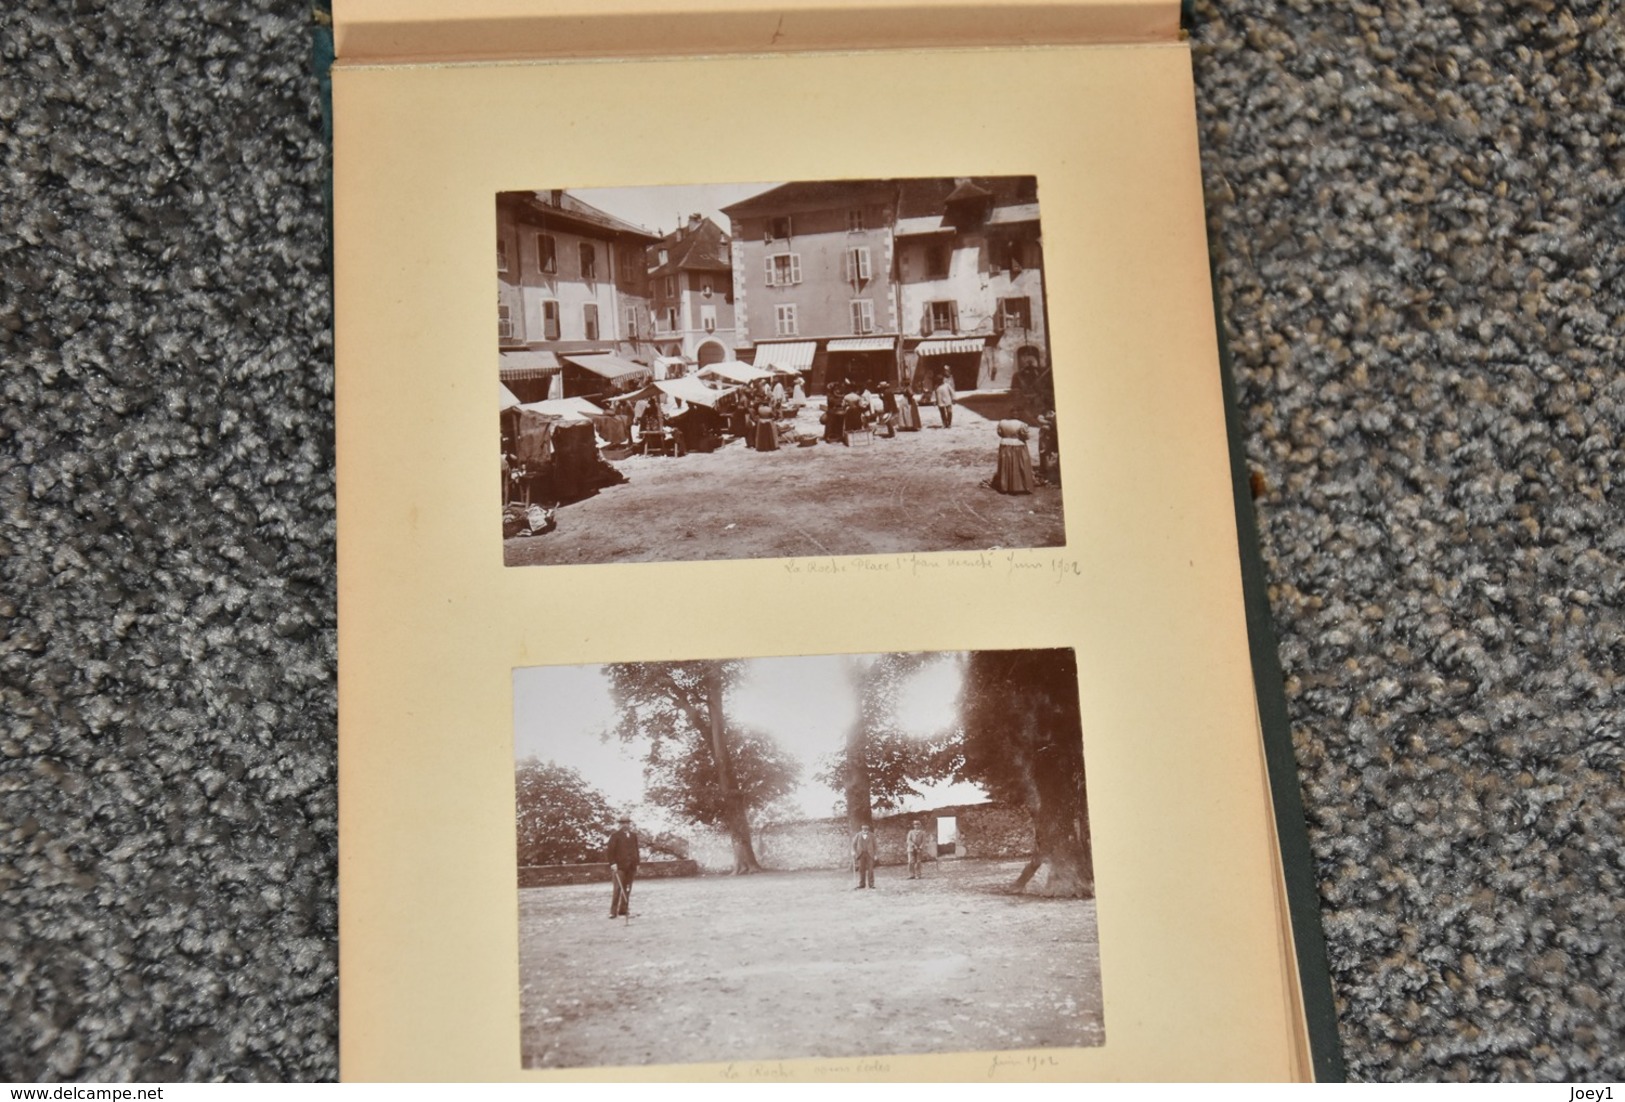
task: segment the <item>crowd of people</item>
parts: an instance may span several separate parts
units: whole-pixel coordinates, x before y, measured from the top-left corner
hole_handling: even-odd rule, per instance
[[[797,414],[808,404],[800,375],[778,375],[750,382],[731,392],[710,417],[678,423],[685,415],[670,416],[654,398],[640,403],[636,416],[641,448],[646,454],[682,455],[689,450],[709,450],[725,433],[746,442],[746,446],[759,452],[815,443],[819,436],[805,434],[797,427]],[[952,429],[957,397],[952,375],[945,370],[927,378],[919,388],[880,381],[872,386],[843,377],[832,381],[826,389],[821,438],[825,443],[849,445],[863,433],[890,439],[901,433],[919,432],[925,427],[922,406],[933,407],[939,428]],[[1059,484],[1059,462],[1053,409],[1037,415],[1038,464],[1035,469],[1029,449],[1034,427],[1026,420],[1013,416],[997,422],[998,448],[994,474],[986,484],[1006,495],[1031,493],[1037,486]],[[716,438],[700,442],[693,437],[696,430],[714,434]]]

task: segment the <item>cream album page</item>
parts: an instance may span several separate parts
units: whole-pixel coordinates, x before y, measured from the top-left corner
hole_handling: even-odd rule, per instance
[[[334,71],[341,842],[341,1059],[345,1078],[412,1080],[884,1080],[1289,1079],[1306,1075],[1249,663],[1208,272],[1189,51],[1173,45],[742,55],[696,59],[337,67]]]

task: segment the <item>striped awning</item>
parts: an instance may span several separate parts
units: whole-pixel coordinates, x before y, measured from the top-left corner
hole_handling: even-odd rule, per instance
[[[916,350],[919,355],[926,356],[981,352],[985,346],[985,338],[955,338],[951,339],[925,340],[920,343]]]
[[[611,381],[616,381],[636,376],[652,377],[651,369],[644,366],[608,353],[582,353],[578,354],[562,354],[561,358],[567,363],[580,367]]]
[[[560,364],[557,355],[551,351],[524,349],[520,350],[505,350],[501,352],[499,361],[500,381],[504,383],[544,380],[560,371]]]
[[[828,352],[853,352],[892,351],[895,346],[895,337],[889,336],[869,337],[831,339],[826,346]]]
[[[753,366],[762,369],[776,369],[789,372],[804,372],[810,369],[816,348],[816,341],[797,342],[757,343]]]

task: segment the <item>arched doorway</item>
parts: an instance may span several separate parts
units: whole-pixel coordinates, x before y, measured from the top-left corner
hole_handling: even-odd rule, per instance
[[[696,355],[698,365],[703,368],[708,365],[721,362],[729,358],[727,349],[721,342],[714,340],[708,340],[698,347]]]

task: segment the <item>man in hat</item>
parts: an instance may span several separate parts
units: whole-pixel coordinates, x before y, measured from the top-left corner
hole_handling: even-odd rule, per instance
[[[868,888],[874,889],[874,867],[877,854],[876,840],[869,824],[864,824],[853,840],[853,866],[859,880],[853,890]]]
[[[631,825],[632,821],[629,816],[622,815],[619,820],[619,828],[610,835],[607,847],[607,857],[614,885],[610,915],[611,919],[628,916],[630,891],[639,861],[639,840]]]
[[[926,832],[922,829],[920,821],[916,820],[911,823],[911,828],[906,837],[906,843],[909,879],[919,879],[923,869],[923,860],[928,856],[927,849],[929,842]]]

